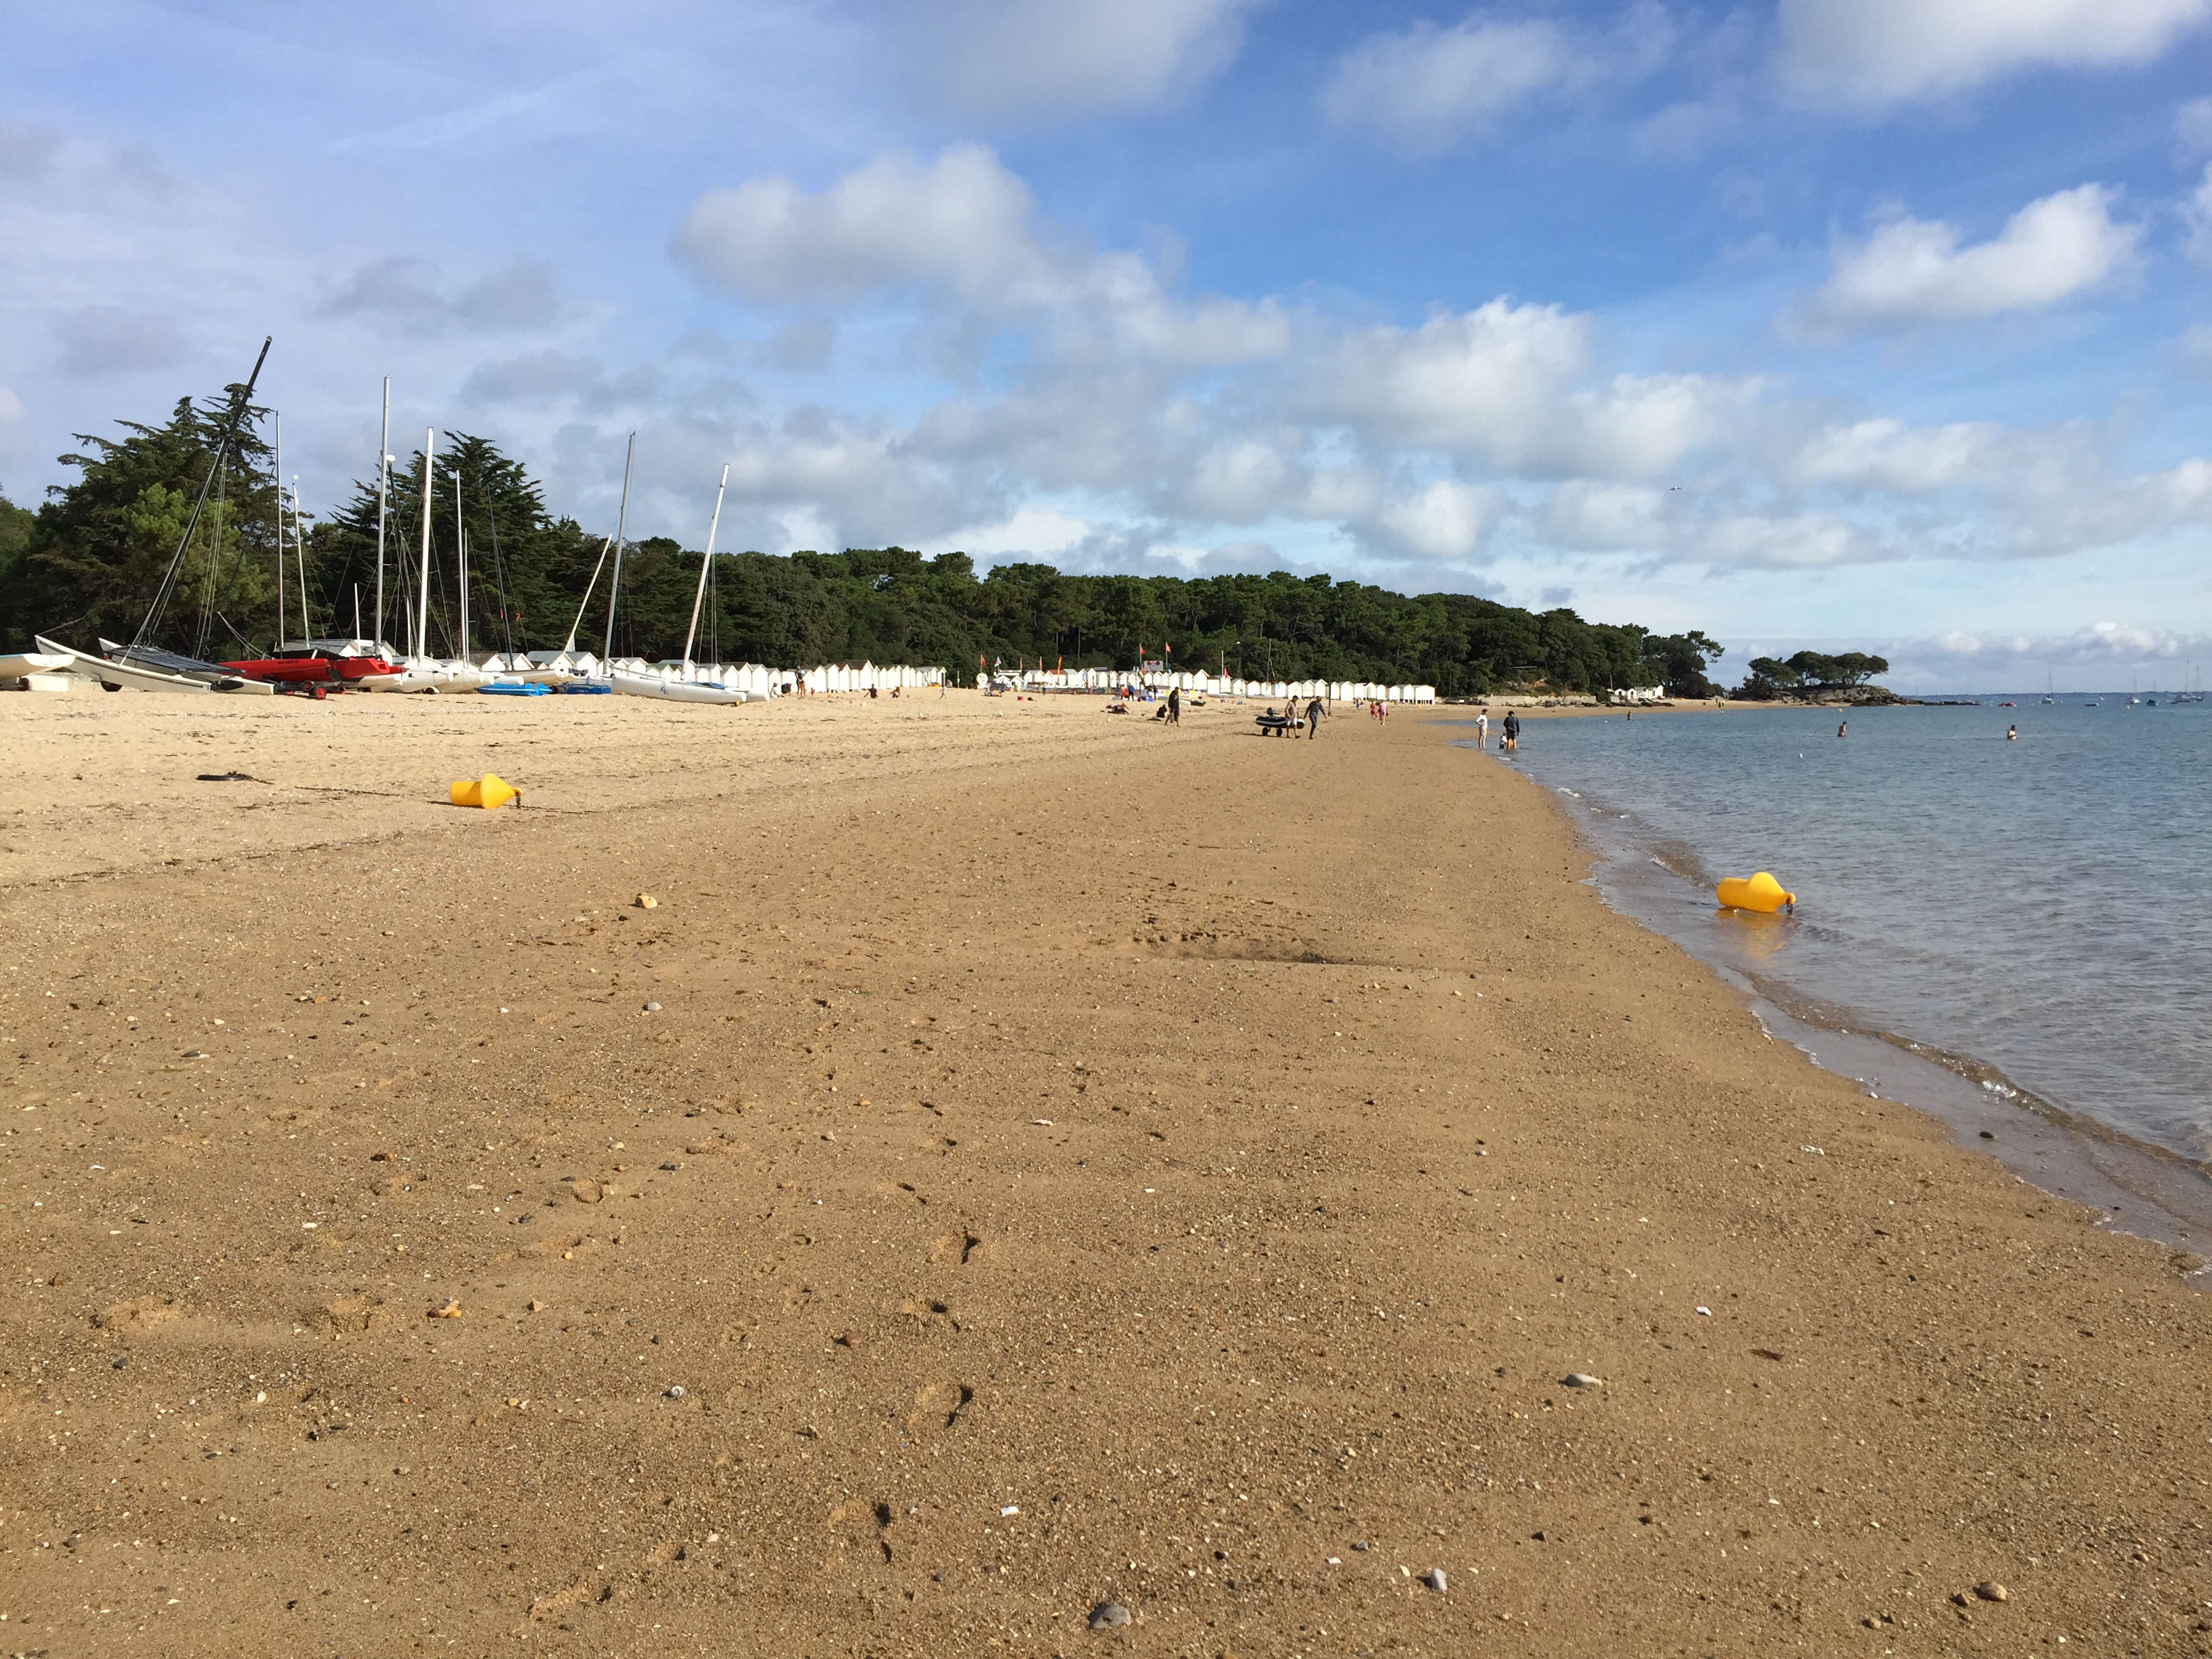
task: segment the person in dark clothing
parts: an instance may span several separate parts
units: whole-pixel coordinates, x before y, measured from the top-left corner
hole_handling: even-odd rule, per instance
[[[1504,745],[1507,750],[1517,752],[1517,741],[1520,727],[1517,713],[1509,710],[1503,723],[1502,732]]]
[[[1179,725],[1181,703],[1179,688],[1171,688],[1167,699],[1167,716],[1170,725]]]
[[[1321,701],[1317,696],[1309,702],[1306,711],[1308,734],[1310,740],[1317,734],[1318,726],[1326,712]]]

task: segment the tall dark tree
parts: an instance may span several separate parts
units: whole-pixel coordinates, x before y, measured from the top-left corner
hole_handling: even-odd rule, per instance
[[[166,424],[118,422],[123,437],[75,434],[83,450],[58,458],[82,474],[74,483],[51,488],[12,563],[0,551],[0,640],[19,650],[38,632],[88,647],[96,637],[133,638],[163,580],[210,470],[222,427],[243,386],[234,385],[220,400],[179,399]],[[162,617],[157,619],[154,641],[191,654],[224,656],[265,647],[275,633],[275,483],[258,426],[265,411],[254,408],[238,426]]]

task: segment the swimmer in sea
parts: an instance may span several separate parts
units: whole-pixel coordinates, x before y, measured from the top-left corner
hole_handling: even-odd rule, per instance
[[[2016,725],[2010,725],[2008,729],[2006,736],[2008,741],[2017,741],[2017,729]]]
[[[1840,738],[1845,738],[1847,732],[1848,721],[1839,722],[1837,736]]]

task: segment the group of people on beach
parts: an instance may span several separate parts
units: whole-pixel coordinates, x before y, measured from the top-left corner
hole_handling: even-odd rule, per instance
[[[1520,726],[1517,713],[1508,708],[1500,726],[1500,752],[1516,752]],[[1479,714],[1474,723],[1478,732],[1478,748],[1486,748],[1490,724],[1489,709],[1484,708]]]

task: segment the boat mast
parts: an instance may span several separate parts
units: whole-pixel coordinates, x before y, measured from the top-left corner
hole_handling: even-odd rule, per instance
[[[624,478],[614,547],[614,565],[611,578],[610,599],[603,665],[611,673],[612,647],[619,589],[619,577],[623,562],[627,508],[635,450],[635,432],[629,435],[626,457]]]
[[[216,453],[168,569],[147,615],[132,641],[135,647],[149,642],[154,626],[163,611],[223,456],[249,404],[274,337],[266,337],[246,386],[232,406],[216,446]]]
[[[374,617],[375,629],[375,648],[380,656],[383,650],[383,628],[385,601],[384,584],[389,470],[390,376],[386,376],[383,386],[383,410],[380,439],[377,539],[377,563]]]
[[[422,530],[419,596],[416,616],[416,657],[428,659],[428,586],[430,564],[433,488],[433,459],[434,452],[435,428],[426,429],[422,500],[420,505]]]
[[[469,595],[465,527],[463,521],[461,475],[457,469],[450,472],[455,489],[457,552],[459,565],[459,586],[460,613],[459,633],[459,657],[464,663],[469,661]]]
[[[300,605],[302,641],[312,637],[312,624],[308,611],[307,596],[304,576],[305,557],[303,528],[295,475],[292,490],[293,502],[292,518],[295,538],[295,567],[300,592]]]
[[[600,573],[612,544],[612,537],[604,539],[602,551],[597,561],[563,647],[564,653],[573,653],[575,648],[577,632]]]
[[[272,414],[275,463],[276,591],[277,610],[276,637],[271,647],[272,657],[282,647],[285,633],[284,555],[284,489],[282,468],[281,414]]]
[[[714,546],[730,466],[726,463],[723,468],[702,564],[702,568],[683,657],[685,677],[688,680],[697,624],[707,582],[708,572],[714,553]]]

